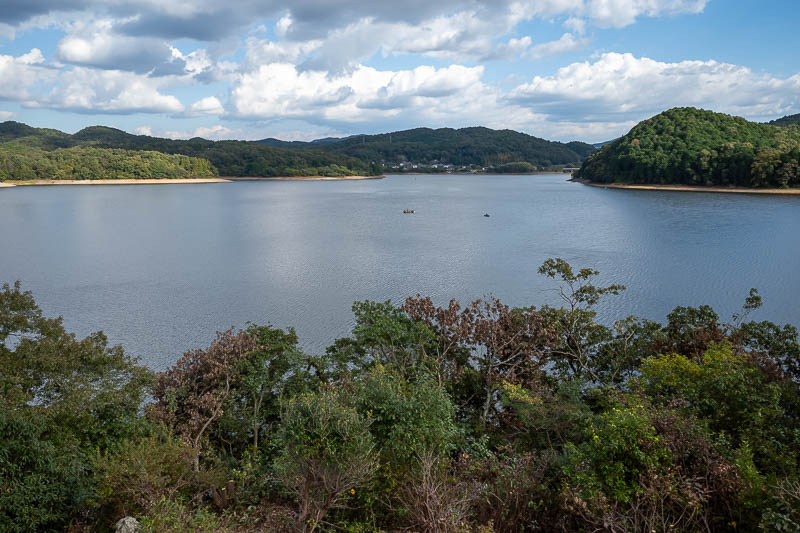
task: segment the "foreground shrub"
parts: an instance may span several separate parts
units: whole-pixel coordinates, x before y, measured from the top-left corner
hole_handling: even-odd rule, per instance
[[[213,472],[198,473],[193,470],[192,463],[194,455],[191,447],[159,428],[150,435],[134,441],[124,441],[114,451],[98,456],[96,463],[97,490],[96,499],[102,505],[104,513],[111,523],[122,517],[130,515],[139,516],[152,513],[157,506],[164,506],[164,502],[196,500],[200,494],[220,484],[222,478]]]
[[[790,532],[800,532],[800,480],[785,479],[778,482],[772,489],[773,501],[771,505],[765,509],[760,526],[763,531]]]
[[[24,417],[21,413],[0,408],[0,497],[0,530],[10,532],[24,532],[54,529],[69,521],[88,495],[88,485],[85,473],[82,468],[80,451],[74,446],[60,446],[47,438],[48,420]]]
[[[413,530],[434,533],[447,533],[463,531],[467,528],[471,505],[476,496],[474,484],[464,479],[459,479],[458,472],[453,471],[449,460],[445,460],[429,450],[419,455],[413,475],[400,487],[398,500],[407,512],[407,521]]]
[[[643,391],[657,403],[665,404],[676,401],[683,402],[686,411],[707,422],[711,430],[729,440],[734,448],[748,447],[752,449],[756,465],[762,472],[777,473],[797,467],[789,445],[791,436],[779,422],[782,414],[781,400],[782,390],[778,383],[770,381],[764,371],[745,353],[735,351],[730,343],[712,344],[697,361],[677,354],[653,356],[644,361],[641,368]]]
[[[506,449],[493,456],[478,462],[470,468],[470,476],[480,488],[474,506],[475,518],[479,524],[490,524],[493,532],[506,533],[529,531],[547,531],[560,530],[570,518],[562,512],[558,498],[560,474],[557,468],[557,456],[551,453],[532,453],[522,454],[510,449]]]
[[[631,397],[623,404],[600,415],[589,427],[590,439],[580,446],[573,448],[565,471],[568,483],[564,495],[564,506],[586,524],[608,531],[694,531],[725,530],[742,516],[738,504],[746,487],[739,471],[741,467],[726,459],[719,453],[709,433],[692,417],[687,418],[674,410],[659,410],[649,406],[642,398]]]
[[[280,433],[283,449],[275,464],[278,478],[297,500],[298,506],[296,521],[299,529],[310,532],[318,529],[330,510],[343,506],[347,499],[371,479],[378,465],[373,438],[369,431],[369,420],[361,416],[354,408],[347,406],[341,392],[328,389],[317,393],[307,393],[294,398],[289,401],[283,415]]]
[[[193,508],[184,502],[163,498],[156,501],[149,514],[141,519],[141,533],[182,533],[186,532],[199,533],[222,533],[230,531],[223,520],[214,513],[203,507]]]

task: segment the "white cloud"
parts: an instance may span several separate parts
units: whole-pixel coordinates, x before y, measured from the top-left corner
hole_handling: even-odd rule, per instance
[[[237,130],[233,130],[221,125],[214,125],[212,126],[205,126],[199,127],[192,131],[174,131],[176,130],[165,131],[163,135],[168,138],[175,139],[188,139],[198,137],[211,140],[230,139],[236,139],[240,132]]]
[[[134,71],[140,73],[150,72],[166,63],[172,63],[175,58],[170,47],[165,40],[146,37],[133,37],[119,34],[114,31],[114,21],[107,18],[73,25],[69,34],[59,41],[55,55],[60,61],[71,64],[109,69]],[[182,64],[177,67],[182,70]]]
[[[45,96],[30,105],[34,107],[46,107],[88,113],[101,113],[126,114],[139,112],[150,113],[179,113],[185,108],[175,96],[162,94],[159,90],[160,80],[116,70],[99,70],[81,67],[76,67],[71,70],[62,72],[58,84]]]
[[[244,68],[247,70],[257,69],[260,65],[273,63],[288,62],[293,63],[315,51],[322,46],[322,41],[316,40],[301,42],[276,42],[265,40],[256,39],[251,37],[245,42],[245,55]]]
[[[213,96],[209,96],[201,99],[192,104],[185,112],[183,116],[192,117],[207,116],[216,115],[220,115],[224,113],[224,109],[222,104],[219,99]]]
[[[15,113],[8,111],[4,111],[0,110],[0,121],[5,121],[9,120],[13,117],[14,117]]]
[[[39,84],[53,81],[58,76],[58,72],[41,64],[45,61],[40,49],[34,48],[27,53],[17,57],[6,55],[0,55],[0,100],[14,100],[21,101],[33,98],[32,90]]]
[[[574,63],[560,69],[552,76],[534,78],[531,82],[515,88],[509,95],[510,100],[548,114],[556,120],[593,121],[613,121],[640,120],[673,106],[695,106],[755,118],[776,116],[795,108],[800,102],[800,74],[784,79],[756,73],[745,67],[713,61],[684,61],[673,63],[660,62],[647,58],[638,58],[630,54],[606,53],[593,63],[588,62]]]
[[[27,65],[35,65],[44,63],[45,59],[41,51],[37,48],[32,48],[29,52],[18,57],[17,60],[20,63]]]
[[[579,50],[584,48],[589,44],[589,39],[583,38],[577,39],[572,33],[565,33],[557,40],[538,44],[534,46],[527,51],[526,55],[532,59],[539,59],[556,55],[570,51]]]
[[[320,71],[299,71],[294,65],[287,63],[275,63],[262,66],[254,72],[242,74],[231,89],[231,106],[234,114],[241,117],[269,119],[282,118],[309,118],[316,120],[355,123],[394,115],[412,109],[434,112],[447,100],[456,98],[473,86],[481,86],[482,67],[465,67],[457,65],[439,69],[427,66],[403,71],[380,71],[370,67],[359,66],[351,72],[335,75]]]
[[[586,20],[574,17],[570,17],[564,22],[564,26],[571,31],[579,35],[583,35],[586,30]]]
[[[151,126],[145,125],[146,126],[142,126],[135,128],[134,132],[138,135],[154,136],[153,135],[153,131]]]

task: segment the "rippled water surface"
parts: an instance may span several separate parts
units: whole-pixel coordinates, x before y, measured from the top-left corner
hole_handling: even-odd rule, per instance
[[[252,322],[295,327],[306,350],[319,351],[351,328],[351,302],[364,299],[400,301],[418,292],[444,303],[452,297],[464,301],[492,293],[513,306],[558,302],[553,283],[535,272],[545,258],[561,256],[575,265],[600,269],[602,281],[627,284],[627,292],[604,303],[601,315],[606,322],[632,313],[661,321],[675,305],[712,304],[725,319],[739,309],[750,287],[758,287],[766,304],[753,318],[800,324],[800,197],[610,190],[569,183],[563,175],[517,176],[405,176],[376,180],[325,182],[250,182],[205,184],[68,187],[19,187],[0,190],[0,281],[22,280],[48,315],[63,315],[67,328],[83,335],[99,329],[157,370],[172,364],[185,349],[207,345],[215,331]],[[405,208],[416,209],[416,214],[402,214]]]

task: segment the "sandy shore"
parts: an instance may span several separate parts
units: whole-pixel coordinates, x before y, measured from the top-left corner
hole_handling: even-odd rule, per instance
[[[690,192],[736,193],[741,194],[767,194],[790,195],[800,195],[800,189],[767,189],[745,188],[714,187],[702,186],[676,185],[641,185],[612,183],[608,184],[594,183],[588,182],[584,180],[573,180],[594,187],[618,189],[643,190],[673,191]]]
[[[386,176],[381,175],[379,176],[341,176],[337,177],[319,176],[290,176],[268,177],[225,177],[224,179],[231,181],[328,181],[357,180],[381,179]]]
[[[129,185],[152,184],[214,183],[227,182],[230,180],[219,178],[197,178],[195,179],[114,179],[92,180],[40,180],[18,181],[8,181],[0,183],[0,187],[21,186],[39,186],[62,185]]]

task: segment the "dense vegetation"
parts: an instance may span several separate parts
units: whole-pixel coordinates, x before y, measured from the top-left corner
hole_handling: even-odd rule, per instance
[[[111,149],[84,147],[63,148],[50,151],[10,143],[0,144],[0,180],[71,180],[193,178],[215,176],[217,171],[207,160],[194,157],[166,154],[154,151]]]
[[[174,140],[129,134],[117,129],[97,126],[84,129],[72,135],[49,129],[39,129],[15,122],[0,123],[0,158],[16,162],[13,177],[4,170],[0,171],[0,179],[37,179],[52,174],[48,179],[86,179],[66,176],[89,176],[95,170],[110,178],[137,177],[196,177],[216,175],[229,176],[288,176],[313,175],[332,176],[381,174],[381,166],[342,155],[314,151],[281,149],[242,141]],[[102,156],[100,149],[111,150]],[[74,168],[78,163],[85,168]]]
[[[339,339],[323,354],[303,354],[294,331],[253,325],[243,331],[224,331],[205,349],[190,350],[165,372],[154,375],[99,333],[81,340],[65,332],[60,320],[44,318],[31,296],[17,284],[0,289],[0,531],[106,531],[124,515],[137,516],[145,532],[279,531],[570,532],[735,532],[800,531],[800,347],[796,328],[747,319],[762,303],[752,289],[741,312],[725,324],[710,307],[677,307],[663,324],[628,316],[607,327],[595,321],[598,301],[620,293],[625,287],[594,285],[597,273],[551,258],[538,271],[560,283],[563,307],[511,308],[492,298],[441,307],[419,294],[402,304],[359,302],[354,305],[355,323],[350,337]]]
[[[769,124],[779,126],[787,126],[796,125],[800,126],[800,114],[796,114],[792,115],[788,115],[775,120],[770,121]]]
[[[674,108],[640,123],[625,136],[607,145],[585,160],[576,177],[599,183],[685,184],[690,185],[784,188],[800,186],[800,130],[794,127],[784,128],[746,121],[742,118],[691,108]]]
[[[596,149],[592,146],[579,142],[562,143],[549,141],[510,130],[494,130],[482,127],[473,127],[458,129],[444,128],[438,129],[420,128],[378,135],[359,135],[336,141],[328,139],[309,143],[279,141],[275,139],[266,139],[256,142],[273,146],[321,150],[331,153],[345,154],[366,161],[377,161],[389,166],[406,162],[427,166],[434,163],[448,164],[458,166],[493,167],[515,162],[526,162],[535,167],[544,168],[559,165],[577,164]]]

